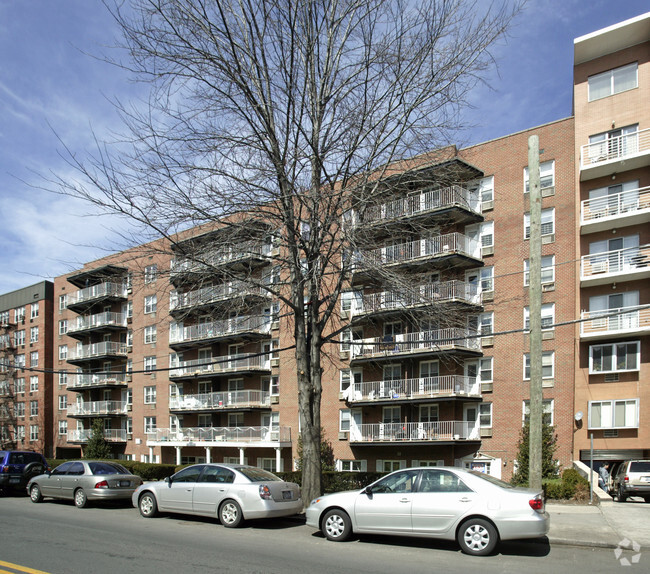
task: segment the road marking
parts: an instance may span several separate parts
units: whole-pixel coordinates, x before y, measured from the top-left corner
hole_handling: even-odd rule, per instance
[[[19,572],[23,572],[31,574],[49,574],[49,573],[39,570],[2,561],[0,561],[0,566],[6,567],[10,568]],[[0,574],[15,574],[15,572],[11,572],[6,570],[0,570]]]

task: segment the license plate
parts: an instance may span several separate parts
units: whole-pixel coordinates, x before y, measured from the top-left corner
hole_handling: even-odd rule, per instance
[[[10,484],[16,484],[20,482],[20,479],[18,478],[10,478],[9,481]]]
[[[121,480],[119,486],[122,487],[130,487],[131,483],[129,480]]]
[[[641,481],[646,482],[650,482],[650,476],[643,476],[642,478],[641,476]]]
[[[282,493],[284,501],[285,500],[289,500],[293,499],[293,492],[291,491],[283,491]]]

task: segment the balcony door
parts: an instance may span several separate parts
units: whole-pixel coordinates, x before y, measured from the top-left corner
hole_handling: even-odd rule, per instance
[[[621,272],[634,268],[639,256],[639,235],[631,235],[633,236],[618,237],[590,243],[589,247],[589,251],[592,273],[604,272],[613,273]]]
[[[418,388],[419,394],[433,395],[438,393],[440,384],[439,375],[439,361],[421,361],[419,365],[419,386]]]
[[[383,369],[383,380],[380,389],[380,397],[398,398],[401,390],[401,364],[394,364],[392,365],[385,365]]]
[[[419,440],[436,440],[439,430],[438,426],[439,418],[439,410],[438,405],[421,405],[419,408],[419,418],[417,430]]]
[[[589,311],[591,319],[599,316],[606,315],[618,310],[639,306],[639,291],[619,293],[590,297],[589,302]],[[639,321],[639,313],[637,309],[632,311],[618,315],[614,315],[593,321],[592,325],[596,326],[609,331],[629,329],[638,327]]]

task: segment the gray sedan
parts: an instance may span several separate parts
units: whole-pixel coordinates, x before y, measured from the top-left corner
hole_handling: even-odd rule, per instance
[[[356,490],[325,495],[314,500],[306,510],[307,525],[320,530],[329,540],[340,541],[349,538],[352,532],[426,537],[457,541],[465,553],[475,555],[491,554],[499,540],[505,540],[542,537],[547,534],[550,524],[549,516],[544,507],[543,493],[529,489],[517,488],[485,474],[454,467],[421,467],[401,470],[391,473],[360,491]]]
[[[131,473],[123,466],[114,462],[104,461],[82,460],[84,461],[71,461],[63,463],[50,472],[36,476],[27,483],[27,492],[33,502],[37,503],[42,501],[44,497],[74,500],[75,505],[79,508],[83,508],[91,501],[121,500],[130,499],[136,488],[142,484],[142,479],[138,476]]]
[[[139,509],[142,516],[147,518],[155,516],[158,511],[216,517],[227,527],[238,527],[243,520],[250,519],[290,516],[302,512],[303,506],[299,485],[284,481],[275,475],[260,468],[244,465],[218,464],[209,463],[193,465],[185,468],[163,481],[145,483],[135,491],[132,497],[133,505]]]

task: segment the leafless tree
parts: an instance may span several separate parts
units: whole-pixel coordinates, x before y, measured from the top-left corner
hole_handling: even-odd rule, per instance
[[[454,0],[135,0],[110,3],[109,10],[120,25],[128,59],[114,63],[131,70],[139,80],[150,83],[150,97],[145,106],[120,106],[128,135],[111,144],[100,142],[97,153],[83,158],[70,149],[69,159],[84,175],[78,182],[60,181],[62,192],[87,199],[104,210],[121,213],[158,235],[169,239],[179,257],[214,268],[214,241],[222,248],[241,246],[264,233],[273,238],[272,266],[277,272],[275,281],[238,269],[237,280],[257,282],[283,302],[282,312],[291,315],[294,332],[303,452],[303,493],[306,501],[321,493],[320,442],[321,378],[324,346],[339,335],[335,320],[339,293],[349,283],[355,252],[363,248],[363,237],[344,228],[352,211],[359,217],[365,208],[392,195],[404,181],[394,177],[396,163],[445,144],[456,127],[467,95],[493,61],[490,51],[520,9],[519,2]],[[210,249],[204,240],[180,241],[178,233],[202,225],[219,230]],[[234,273],[218,268],[213,273]]]

